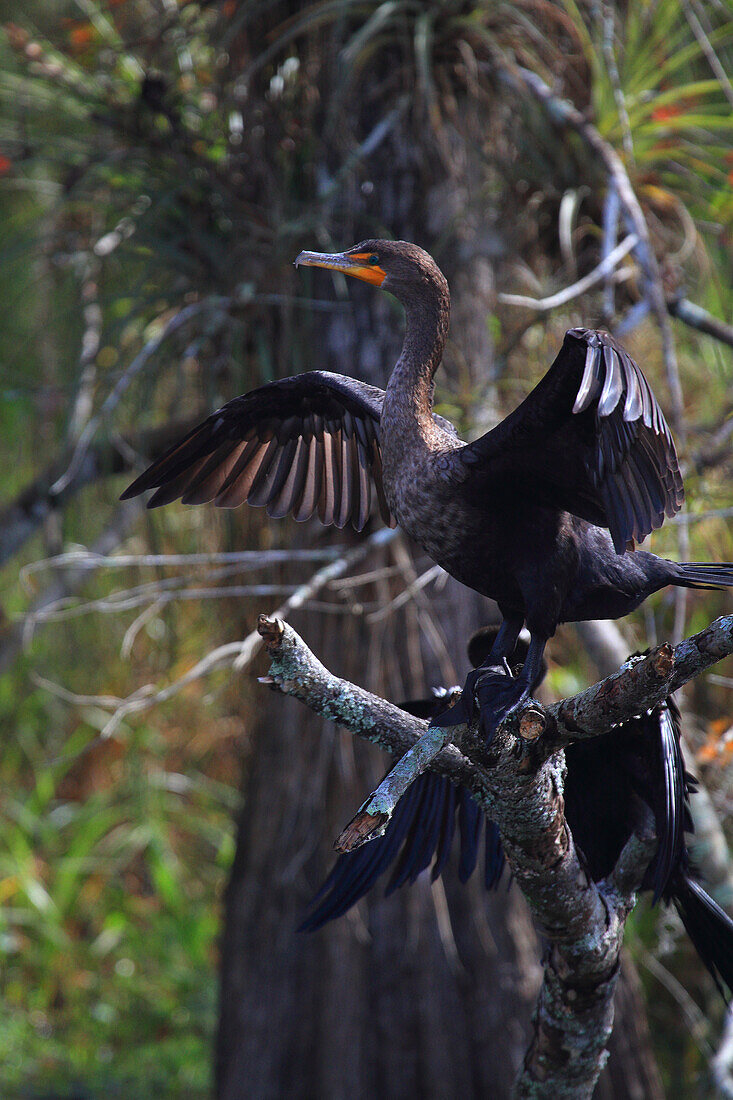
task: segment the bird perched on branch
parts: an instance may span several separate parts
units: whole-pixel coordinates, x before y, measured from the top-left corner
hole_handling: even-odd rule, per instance
[[[581,861],[593,882],[600,882],[612,872],[627,841],[637,829],[643,828],[645,815],[652,815],[659,846],[645,873],[642,888],[653,892],[652,902],[674,903],[691,941],[724,997],[723,983],[733,992],[733,922],[692,876],[684,833],[693,831],[688,802],[696,787],[694,779],[685,770],[680,744],[680,712],[671,697],[647,713],[623,723],[606,734],[573,743],[565,749],[566,771],[564,790],[565,816]],[[457,829],[460,843],[458,875],[464,884],[474,872],[484,831],[484,883],[488,890],[498,885],[505,864],[498,826],[485,815],[466,788],[455,786],[445,777],[428,771],[420,776],[403,795],[384,833],[352,852],[340,856],[316,896],[299,930],[314,931],[347,911],[374,886],[380,876],[392,868],[385,895],[410,882],[432,864],[431,879],[435,880],[446,869]],[[439,689],[432,697],[399,703],[402,708],[418,717],[431,718],[442,711],[458,689]],[[488,627],[472,636],[468,649],[470,663],[480,667],[492,649],[498,629]],[[526,659],[527,644],[520,638],[509,662],[515,668]],[[531,690],[535,690],[547,670],[543,663]]]
[[[680,564],[630,549],[681,507],[683,488],[673,441],[662,412],[640,368],[606,332],[571,328],[550,370],[512,414],[475,442],[464,445],[449,422],[432,413],[433,379],[440,364],[449,327],[450,298],[447,282],[432,258],[418,246],[402,241],[367,240],[340,254],[301,253],[295,263],[342,272],[391,292],[405,308],[405,344],[384,391],[347,376],[315,371],[265,385],[224,405],[150,466],[123,494],[123,499],[155,487],[150,508],[181,498],[184,503],[232,507],[244,502],[267,507],[270,516],[306,520],[316,513],[323,523],[362,529],[369,515],[373,487],[384,521],[402,526],[447,573],[498,603],[504,621],[485,665],[471,673],[458,706],[434,719],[438,725],[469,721],[477,691],[482,726],[489,737],[498,719],[529,696],[546,644],[561,622],[624,616],[665,585],[694,588],[733,584],[733,564]],[[523,671],[516,680],[503,675],[503,667],[525,622],[532,636]]]

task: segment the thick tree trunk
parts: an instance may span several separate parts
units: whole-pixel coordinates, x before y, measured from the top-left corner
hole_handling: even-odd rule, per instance
[[[385,764],[380,753],[314,716],[300,705],[259,688],[251,712],[257,713],[235,861],[227,894],[222,959],[221,1017],[217,1053],[217,1096],[222,1100],[281,1096],[335,1098],[351,1096],[508,1097],[529,1038],[529,1024],[539,982],[541,949],[520,893],[505,881],[488,896],[476,877],[464,888],[452,873],[432,888],[426,877],[385,900],[379,887],[348,915],[311,936],[295,932],[307,904],[333,862],[332,841],[378,779]],[[597,1100],[662,1097],[636,977],[627,961],[616,999],[618,1013],[611,1058],[595,1092]],[[316,652],[330,670],[380,691],[399,674],[397,640],[390,631],[376,655],[358,618],[310,615],[306,624]],[[434,606],[452,652],[462,654],[464,637],[485,617],[486,605],[451,582]],[[403,620],[394,633],[407,631]]]
[[[384,757],[287,700],[266,694],[260,701],[235,863],[227,896],[223,959],[222,1012],[218,1054],[218,1095],[224,1100],[273,1096],[336,1098],[351,1096],[430,1097],[508,1095],[528,1040],[530,1016],[540,977],[536,937],[521,896],[504,885],[487,899],[476,882],[462,888],[452,875],[432,889],[425,878],[385,900],[378,887],[353,913],[311,936],[294,931],[308,901],[333,861],[332,841],[384,769]],[[318,654],[339,674],[358,678],[369,664],[368,643],[357,620],[308,620],[308,631],[318,624]],[[455,589],[452,604],[455,619],[478,619],[475,600]],[[463,623],[456,621],[456,634],[464,641]]]
[[[540,948],[522,897],[505,881],[489,896],[476,879],[462,888],[452,872],[432,888],[426,877],[385,900],[379,887],[353,911],[312,936],[294,931],[333,861],[332,842],[382,774],[386,762],[371,746],[360,744],[296,704],[260,689],[247,713],[254,714],[234,866],[226,897],[216,1075],[218,1100],[285,1096],[340,1100],[347,1097],[508,1097],[528,1043],[531,1014],[540,980]],[[493,275],[491,260],[475,243],[494,238],[491,224],[473,225],[480,183],[464,164],[461,178],[428,179],[436,164],[405,127],[387,140],[369,164],[370,179],[377,181],[363,224],[382,225],[429,248],[448,230],[457,208],[462,226],[476,236],[454,241],[439,257],[453,289],[453,328],[445,364],[451,373],[484,385],[491,377],[492,348],[486,319],[492,309]],[[488,604],[451,581],[439,597],[431,589],[427,608],[411,605],[387,621],[368,628],[360,617],[312,614],[292,620],[331,671],[395,700],[466,674],[465,644],[472,630],[487,620]],[[319,320],[317,367],[345,372],[382,386],[399,350],[400,325],[386,296],[350,283],[351,316]],[[615,1096],[660,1096],[643,1027],[640,1043],[624,1043],[612,1084],[599,1085],[602,1100]],[[391,593],[381,581],[370,596],[383,603]],[[635,1035],[638,1021],[624,1013],[623,1030]],[[390,560],[403,560],[407,550],[397,545]],[[385,561],[384,552],[363,568]],[[457,160],[471,160],[465,149]],[[356,225],[353,240],[364,235]]]

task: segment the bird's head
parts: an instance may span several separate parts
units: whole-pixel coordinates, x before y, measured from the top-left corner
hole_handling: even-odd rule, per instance
[[[412,297],[416,291],[426,292],[433,288],[438,288],[442,294],[447,294],[447,283],[442,273],[430,255],[420,247],[409,242],[372,239],[363,241],[342,253],[330,254],[302,251],[295,261],[295,266],[313,266],[339,271],[389,291],[402,301]]]

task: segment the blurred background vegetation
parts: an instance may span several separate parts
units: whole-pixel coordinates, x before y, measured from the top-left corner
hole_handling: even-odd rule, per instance
[[[0,327],[0,430],[3,442],[0,639],[0,1091],[3,1095],[208,1096],[222,893],[234,853],[234,818],[249,757],[248,684],[221,669],[109,729],[116,702],[146,684],[172,684],[212,648],[247,633],[257,611],[274,607],[313,571],[313,564],[293,561],[252,574],[251,563],[198,559],[174,565],[140,556],[341,545],[344,536],[263,523],[259,515],[173,508],[148,516],[116,499],[162,424],[185,422],[258,383],[323,365],[381,382],[387,368],[363,328],[374,315],[399,347],[400,317],[387,300],[375,306],[353,288],[291,271],[300,248],[346,247],[362,237],[396,234],[429,246],[452,279],[490,271],[478,342],[491,350],[486,362],[469,362],[452,342],[438,386],[438,406],[470,433],[516,401],[548,366],[568,324],[605,324],[622,336],[672,413],[687,471],[690,526],[669,524],[652,540],[655,552],[697,560],[730,560],[733,382],[729,345],[670,320],[685,408],[673,409],[674,366],[665,355],[642,257],[631,253],[587,295],[548,312],[515,305],[501,295],[544,297],[583,276],[628,232],[601,161],[583,138],[510,80],[515,63],[537,73],[558,96],[572,101],[622,159],[646,219],[662,292],[672,312],[681,298],[729,324],[733,314],[730,256],[733,243],[733,8],[724,0],[442,2],[325,0],[317,3],[157,0],[29,0],[21,6],[0,2]],[[672,982],[644,970],[659,1061],[673,1095],[700,1095],[720,1016],[706,980],[666,916],[646,910],[629,934],[635,956],[680,977],[703,1011]],[[730,812],[731,686],[710,676],[690,691],[690,743],[720,819]],[[552,647],[551,690],[568,694],[595,675],[589,656],[568,629]],[[682,611],[664,594],[625,625],[629,648],[669,636]],[[697,630],[728,608],[724,594],[690,599],[684,630]],[[78,546],[127,556],[116,565],[49,560]],[[398,163],[397,184],[386,197],[380,174],[387,154]],[[371,607],[341,598],[343,611],[362,617]],[[331,345],[320,344],[326,314]]]

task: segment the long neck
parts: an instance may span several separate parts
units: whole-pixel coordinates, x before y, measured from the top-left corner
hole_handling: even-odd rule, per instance
[[[393,416],[397,411],[422,423],[428,420],[432,423],[431,414],[433,399],[433,378],[441,360],[449,328],[450,300],[447,285],[443,279],[442,283],[423,284],[418,293],[406,295],[402,298],[406,316],[406,328],[402,352],[390,379],[387,389],[389,411]]]

